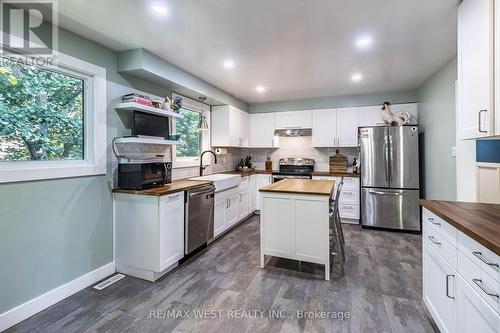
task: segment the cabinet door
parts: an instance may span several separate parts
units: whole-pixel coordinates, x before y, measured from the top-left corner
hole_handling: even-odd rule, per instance
[[[236,147],[240,146],[242,144],[241,137],[240,133],[242,125],[241,124],[242,122],[240,113],[238,109],[234,107],[230,106],[229,127],[229,133],[230,139],[229,137],[230,144],[231,146]]]
[[[435,321],[441,332],[447,332],[452,333],[457,331],[457,317],[456,290],[455,286],[458,275],[452,268],[430,245],[428,240],[422,240],[423,254],[423,296],[424,302]]]
[[[249,145],[249,136],[250,136],[249,132],[249,128],[250,124],[249,125],[250,119],[249,114],[245,112],[240,110],[240,120],[241,118],[240,127],[242,143],[241,146],[244,147],[248,147]]]
[[[250,176],[249,187],[249,194],[250,208],[250,212],[251,212],[255,211],[256,207],[256,202],[257,198],[256,189],[257,188],[256,181],[256,175],[252,175]]]
[[[269,175],[265,175],[259,174],[261,175],[256,175],[256,209],[260,211],[262,203],[261,200],[261,192],[259,192],[259,189],[268,185],[271,184],[271,176]]]
[[[299,128],[311,128],[312,124],[312,114],[310,110],[305,111],[301,111],[279,112],[275,113],[276,117],[276,129]]]
[[[457,282],[458,323],[458,332],[463,333],[475,332],[488,333],[500,332],[500,317],[473,289],[468,283],[460,277],[458,277]]]
[[[256,114],[250,114],[250,141],[249,145],[252,147],[274,147],[275,143],[274,137],[275,127],[275,113],[258,113]]]
[[[358,108],[359,126],[371,126],[384,125],[383,121],[380,115],[381,105],[379,106],[370,106],[360,107]]]
[[[227,203],[226,199],[221,201],[214,204],[214,237],[216,237],[227,229],[225,222],[225,214]]]
[[[184,192],[174,194],[160,197],[159,235],[160,255],[160,271],[162,271],[178,261],[183,257],[184,253]]]
[[[241,220],[245,218],[249,215],[250,211],[250,205],[249,190],[244,190],[239,193],[239,200],[240,198],[238,205],[239,216],[239,220]]]
[[[351,108],[341,108],[337,109],[337,147],[358,147],[358,107],[353,107]]]
[[[239,193],[236,193],[228,198],[227,200],[228,200],[225,212],[225,223],[227,228],[231,227],[233,225],[239,221],[239,210],[238,206],[240,198]]]
[[[494,135],[493,80],[493,0],[465,0],[459,5],[458,13],[458,123],[461,139],[477,138]]]
[[[231,136],[231,123],[231,116],[230,108],[227,104],[223,106],[214,106],[211,108],[211,112],[210,116],[211,126],[210,130],[211,134],[211,145],[215,147],[225,147],[232,145],[230,134]]]
[[[313,120],[312,135],[312,147],[333,147],[337,146],[336,140],[337,138],[337,109],[321,109],[319,110],[313,110],[312,113]]]

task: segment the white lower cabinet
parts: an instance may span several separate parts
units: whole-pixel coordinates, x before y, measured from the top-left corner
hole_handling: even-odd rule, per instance
[[[360,214],[360,189],[359,177],[344,177],[344,182],[340,196],[339,203],[339,211],[342,223],[353,224],[359,224]],[[336,193],[336,190],[341,178],[342,177],[322,176],[313,176],[312,179],[323,180],[334,180],[336,183],[334,193]]]
[[[149,280],[154,281],[170,270],[176,267],[179,261],[184,255],[184,191],[164,196],[155,196],[115,193],[114,197],[115,213],[115,262],[117,271],[129,275]]]
[[[239,186],[215,193],[214,226],[214,237],[217,237],[230,228],[243,220],[254,212],[250,208],[250,195],[252,182],[250,178],[252,176],[244,176]]]
[[[249,199],[250,211],[252,212],[256,210],[257,200],[257,193],[256,195],[257,189],[256,176],[255,174],[249,176]]]
[[[436,215],[424,208],[423,213],[423,239],[422,243],[423,257],[423,300],[441,332],[461,332],[465,333],[474,332],[500,332],[500,284],[490,266],[486,267],[480,259],[493,263],[498,262],[499,257],[483,246],[476,242]]]

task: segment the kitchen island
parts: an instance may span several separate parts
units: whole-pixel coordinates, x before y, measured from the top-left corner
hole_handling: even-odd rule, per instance
[[[336,181],[330,180],[285,179],[260,189],[262,200],[260,232],[261,244],[260,254],[261,258],[261,268],[265,268],[265,259],[266,255],[321,264],[325,266],[325,280],[330,280],[329,245],[329,207],[330,199]]]

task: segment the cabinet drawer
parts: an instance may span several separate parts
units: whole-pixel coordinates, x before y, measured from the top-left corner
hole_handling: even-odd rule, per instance
[[[459,251],[458,256],[458,272],[463,278],[478,294],[482,298],[498,313],[500,312],[500,283],[496,281],[463,253]]]
[[[457,248],[457,240],[458,230],[450,224],[428,210],[423,208],[423,221],[426,222],[434,228],[442,236],[447,239],[450,244],[456,248]]]
[[[242,176],[241,182],[238,187],[238,189],[239,191],[247,189],[249,185],[249,176],[244,176],[243,178]]]
[[[483,270],[494,279],[498,282],[500,282],[500,257],[493,252],[460,231],[458,234],[458,249],[473,262]]]
[[[359,182],[359,178],[357,177],[344,177],[344,183],[342,188],[343,192],[345,190],[352,190],[359,191],[360,184]],[[340,182],[340,177],[339,180]]]
[[[341,218],[354,219],[359,219],[360,212],[359,207],[359,205],[345,204],[340,203],[339,206],[339,210],[340,216]]]
[[[358,191],[346,190],[342,189],[339,201],[340,204],[350,204],[359,205],[359,193]]]
[[[429,221],[425,220],[423,224],[423,237],[425,242],[429,245],[440,255],[456,270],[457,268],[457,249],[444,237],[433,228],[433,226]]]

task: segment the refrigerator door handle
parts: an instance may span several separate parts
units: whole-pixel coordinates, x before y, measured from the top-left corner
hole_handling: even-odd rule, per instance
[[[385,179],[388,183],[389,181],[389,147],[388,136],[385,136],[384,143],[384,157]]]
[[[398,196],[403,195],[403,193],[397,192],[386,192],[370,190],[369,192],[370,194],[383,195],[393,195]]]
[[[393,137],[391,133],[389,131],[389,136],[388,159],[388,174],[389,182],[392,182],[393,180],[392,174],[393,158],[394,153],[393,148]]]

